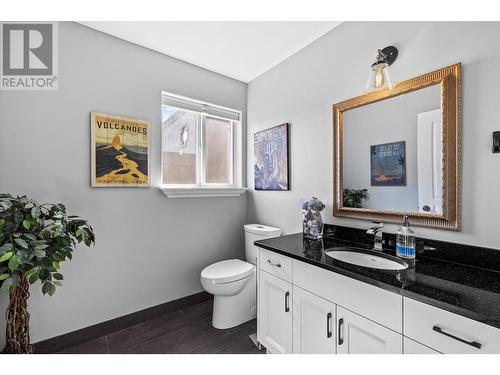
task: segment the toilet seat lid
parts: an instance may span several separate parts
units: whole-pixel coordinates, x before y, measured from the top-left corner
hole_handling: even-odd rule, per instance
[[[231,259],[229,260],[221,261],[208,266],[201,271],[201,277],[219,283],[225,283],[242,279],[252,274],[254,270],[254,265],[251,264],[238,259]]]

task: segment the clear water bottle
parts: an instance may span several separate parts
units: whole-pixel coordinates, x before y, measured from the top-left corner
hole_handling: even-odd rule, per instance
[[[407,259],[415,259],[416,252],[415,245],[415,236],[413,231],[409,227],[409,219],[408,215],[404,215],[402,225],[402,227],[398,230],[396,238],[396,255],[402,258]]]

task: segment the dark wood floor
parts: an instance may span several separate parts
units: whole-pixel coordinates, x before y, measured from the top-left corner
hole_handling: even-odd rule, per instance
[[[135,353],[154,354],[160,353],[185,354],[192,353],[200,354],[207,353],[214,354],[218,353],[225,354],[250,354],[265,353],[265,350],[259,351],[248,336],[256,331],[256,324],[255,320],[227,330],[218,330],[211,326],[212,300],[205,302],[140,323],[130,327],[63,350],[58,353],[71,354],[105,354],[124,353],[131,354]]]

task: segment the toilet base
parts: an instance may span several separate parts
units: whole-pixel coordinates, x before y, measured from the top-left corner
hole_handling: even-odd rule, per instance
[[[230,296],[214,296],[212,323],[213,327],[219,329],[226,329],[234,327],[256,318],[256,285],[255,272],[240,293]]]

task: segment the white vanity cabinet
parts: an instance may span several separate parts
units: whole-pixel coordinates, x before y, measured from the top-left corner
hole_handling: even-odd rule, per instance
[[[267,250],[259,249],[257,340],[271,353],[382,354],[481,353],[500,353],[500,329],[452,313],[340,274]]]
[[[339,306],[337,306],[337,327],[338,331],[337,346],[337,354],[402,354],[402,335],[361,316]]]
[[[336,335],[335,331],[336,323],[335,312],[336,314],[336,308],[335,304],[295,285],[293,287],[293,354],[334,354],[336,349]]]
[[[284,354],[292,353],[292,284],[264,271],[260,270],[259,279],[258,302],[258,341],[266,348],[269,353]]]
[[[271,353],[333,354],[338,353],[402,353],[402,320],[402,297],[398,295],[370,285],[261,248],[259,252],[258,297],[258,317],[257,340]],[[344,334],[344,342],[339,341],[339,327]]]

